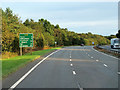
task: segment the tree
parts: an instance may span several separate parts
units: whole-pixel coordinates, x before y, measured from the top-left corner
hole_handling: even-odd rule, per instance
[[[120,38],[120,30],[118,30],[118,33],[116,35],[117,38]]]
[[[33,19],[26,19],[24,23],[21,22],[19,17],[17,15],[13,14],[12,10],[9,9],[11,8],[6,8],[6,9],[4,12],[2,9],[2,50],[4,51],[19,52],[19,33],[33,33],[34,38],[34,47],[32,48],[36,48],[36,47],[41,49],[45,47],[43,46],[53,46],[55,43],[56,40],[58,46],[65,45],[65,46],[70,45],[78,45],[83,44],[88,45],[92,45],[92,42],[95,42],[95,44],[109,44],[110,42],[109,38],[113,37],[114,36],[106,37],[100,35],[92,34],[91,32],[85,33],[79,33],[79,34],[72,31],[70,31],[66,28],[59,28],[61,27],[57,24],[56,26],[52,25],[49,21],[43,19],[39,19],[36,23]],[[116,36],[120,37],[120,30],[119,30],[117,35]]]
[[[60,28],[58,24],[54,27],[57,29],[59,29]]]
[[[29,19],[25,19],[27,20],[23,23],[25,26],[30,26],[30,22]]]

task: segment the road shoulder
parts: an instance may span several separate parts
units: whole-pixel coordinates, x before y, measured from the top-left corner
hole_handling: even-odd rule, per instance
[[[39,62],[45,57],[51,53],[55,51],[57,50],[55,50],[51,52],[46,54],[38,59],[34,61],[29,63],[25,66],[21,68],[15,72],[11,74],[7,77],[2,80],[2,88],[9,88],[10,87],[18,80],[26,73],[34,66]]]

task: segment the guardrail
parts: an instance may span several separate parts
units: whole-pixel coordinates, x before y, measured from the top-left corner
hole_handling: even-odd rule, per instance
[[[96,47],[107,50],[111,52],[112,52],[120,54],[120,49],[116,49],[106,48],[103,46],[101,46],[97,45]]]

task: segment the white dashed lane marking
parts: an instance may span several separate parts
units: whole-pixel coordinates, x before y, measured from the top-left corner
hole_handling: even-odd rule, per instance
[[[93,58],[92,56],[91,58]]]
[[[100,60],[95,60],[98,62]]]
[[[71,58],[70,61],[72,61]]]
[[[73,64],[70,64],[70,66],[73,66]]]
[[[105,67],[109,67],[105,64],[104,65]]]
[[[76,75],[76,73],[77,72],[73,71],[73,74]]]

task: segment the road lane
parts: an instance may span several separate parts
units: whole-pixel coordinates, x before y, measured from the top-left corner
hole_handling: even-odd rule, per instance
[[[48,58],[43,62],[29,75],[15,88],[117,88],[118,86],[118,76],[117,72],[118,68],[118,60],[117,60],[113,58],[112,59],[107,56],[97,52],[92,49],[92,47],[87,46],[83,47],[77,46],[71,46],[73,47],[68,47],[64,48],[51,56]]]
[[[23,82],[18,85],[17,88],[24,88],[22,87],[27,88],[78,88],[76,82],[74,80],[74,76],[73,76],[69,60],[70,55],[69,57],[69,55],[70,51],[68,50],[62,50],[54,54],[47,59],[34,70],[24,81],[23,79]]]
[[[90,50],[92,51],[85,51],[85,52],[81,51],[72,51],[72,55],[73,67],[76,72],[76,77],[78,81],[82,88],[117,88],[118,86],[118,77],[117,72],[115,73],[108,69],[109,68],[104,67],[104,65],[98,62],[96,62],[96,59],[90,57],[94,57],[92,55],[88,56],[87,57],[86,52],[89,53],[93,52],[95,51]],[[86,49],[90,49],[92,48],[88,48]],[[77,50],[79,48],[78,46]]]
[[[95,48],[94,50],[91,46],[89,47],[85,47],[85,49],[89,49],[87,48],[91,49],[91,52],[88,52],[89,55],[93,57],[94,57],[94,59],[98,60],[103,64],[104,64],[108,65],[109,69],[110,69],[114,72],[116,73],[118,70],[118,61],[119,59],[118,58],[114,58],[109,56],[105,54],[101,54],[101,53],[95,51]]]

